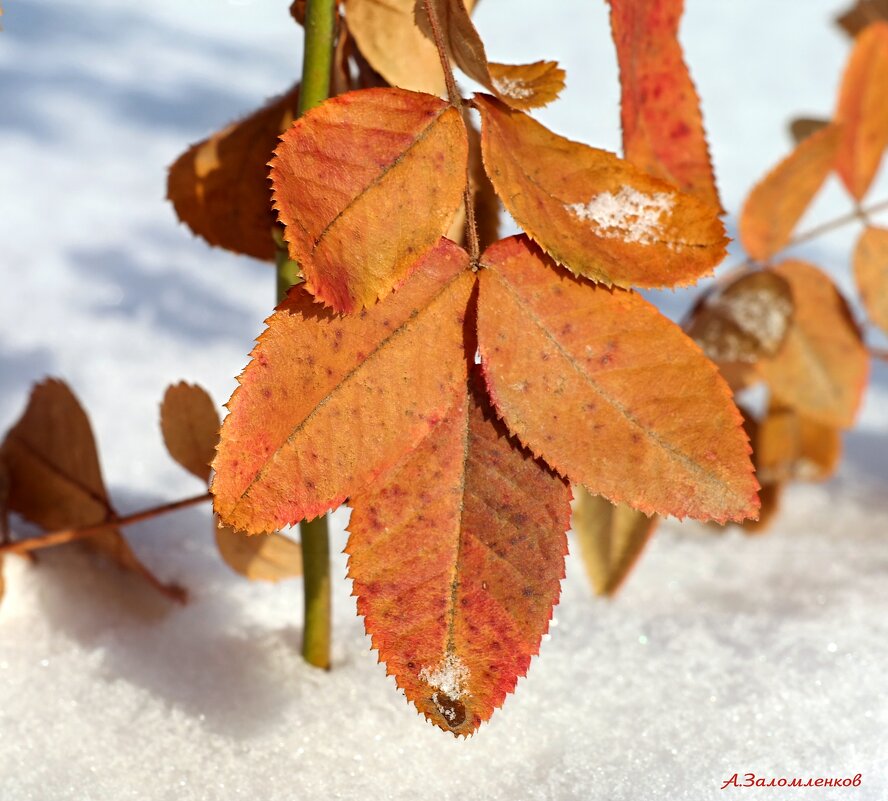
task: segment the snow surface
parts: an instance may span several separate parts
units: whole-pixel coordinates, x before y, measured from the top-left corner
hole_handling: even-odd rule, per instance
[[[7,801],[170,799],[581,799],[595,801],[754,799],[883,799],[888,797],[886,678],[888,638],[886,461],[888,457],[888,370],[878,367],[859,428],[846,436],[847,455],[839,476],[825,486],[794,488],[773,531],[762,538],[667,522],[615,603],[592,598],[578,561],[572,557],[553,628],[518,691],[473,740],[458,741],[421,721],[377,665],[349,594],[343,556],[335,561],[335,668],[329,675],[305,667],[298,655],[301,585],[254,585],[231,574],[215,555],[208,510],[197,508],[129,529],[138,552],[160,575],[190,587],[193,603],[179,609],[77,553],[46,553],[38,565],[7,559],[7,595],[0,609],[0,800]],[[5,0],[0,49],[0,255],[5,278],[0,295],[0,427],[17,417],[30,383],[48,374],[66,377],[91,412],[113,496],[123,511],[196,492],[200,487],[165,456],[155,418],[164,387],[183,378],[204,384],[223,402],[272,301],[273,281],[268,267],[204,247],[177,224],[164,196],[164,169],[185,146],[287,87],[300,65],[300,36],[286,18],[287,0],[152,0]],[[835,0],[689,0],[682,36],[702,95],[724,202],[734,212],[751,182],[789,148],[784,126],[790,114],[829,114],[848,44],[828,20],[843,4]],[[612,150],[619,146],[618,93],[604,2],[484,0],[477,16],[492,57],[501,61],[558,58],[569,74],[564,98],[537,115],[559,132]],[[772,778],[863,777],[859,788],[813,790],[719,789],[734,773]],[[799,250],[799,254],[834,269],[847,290],[848,229]],[[832,181],[803,226],[845,211],[849,203]],[[693,292],[652,294],[673,317],[687,307]],[[341,548],[346,515],[336,514],[334,543]]]

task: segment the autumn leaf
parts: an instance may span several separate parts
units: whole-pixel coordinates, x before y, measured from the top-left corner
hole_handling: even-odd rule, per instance
[[[758,261],[767,261],[788,244],[797,223],[821,187],[835,163],[841,139],[841,129],[835,125],[828,125],[805,139],[752,189],[744,204],[739,221],[739,233],[742,244],[750,257]]]
[[[813,420],[844,428],[853,425],[868,376],[868,356],[846,302],[827,275],[812,265],[798,261],[787,261],[774,268],[775,272],[787,280],[792,292],[795,309],[793,322],[781,348],[774,357],[762,360],[758,368],[775,398]]]
[[[721,206],[716,186],[697,93],[684,60],[678,37],[679,24],[685,0],[662,0],[658,2],[643,0],[609,0],[611,9],[610,19],[619,62],[622,94],[621,104],[624,156],[637,167],[720,210]]]
[[[790,121],[789,130],[795,146],[799,144],[813,134],[825,128],[830,124],[829,120],[817,118],[796,118]]]
[[[117,515],[109,500],[102,476],[93,434],[87,415],[67,385],[57,380],[47,380],[35,386],[23,415],[8,433],[2,447],[2,456],[9,474],[9,509],[47,530],[91,525],[114,519]],[[122,568],[137,574],[171,599],[184,601],[184,591],[179,587],[162,583],[139,561],[118,529],[111,528],[90,536],[85,542],[111,559]]]
[[[755,516],[758,505],[747,440],[729,390],[715,368],[681,330],[635,293],[587,285],[554,265],[524,237],[515,237],[496,244],[481,257],[486,268],[479,273],[478,341],[485,378],[496,409],[521,442],[569,480],[616,503],[626,503],[642,512],[721,521]]]
[[[224,523],[252,533],[270,531],[326,512],[390,467],[432,430],[453,403],[454,392],[466,382],[463,322],[474,281],[465,251],[443,239],[396,294],[358,316],[340,318],[317,304],[301,285],[293,288],[269,320],[232,397],[214,465],[215,509]]]
[[[851,195],[859,201],[865,196],[880,165],[888,140],[888,22],[882,21],[868,26],[857,36],[841,83],[835,116],[835,120],[843,126],[836,159],[836,170]]]
[[[225,525],[217,524],[215,535],[217,548],[222,558],[231,569],[253,581],[265,581],[273,583],[302,575],[302,551],[299,543],[278,532],[249,536],[240,533]]]
[[[415,20],[415,0],[344,0],[349,28],[365,58],[390,84],[404,89],[441,95],[445,93],[444,75],[436,47],[419,29]],[[466,0],[468,11],[474,6],[473,0]]]
[[[653,287],[691,284],[723,260],[728,239],[714,208],[645,173],[615,155],[560,137],[521,112],[510,110],[492,98],[478,94],[475,103],[482,116],[482,144],[484,165],[501,200],[518,223],[551,257],[575,273],[607,285]]]
[[[349,573],[372,644],[410,701],[434,724],[457,735],[471,734],[498,708],[526,672],[550,620],[564,574],[570,495],[567,484],[516,444],[490,412],[464,393],[435,428],[395,467],[350,501]]]
[[[555,61],[540,61],[528,64],[512,65],[489,62],[484,45],[472,21],[465,0],[415,0],[416,23],[430,41],[434,41],[435,37],[429,15],[429,5],[438,22],[445,48],[459,68],[510,107],[518,109],[530,109],[546,105],[556,99],[564,86],[565,74]]]
[[[206,391],[199,386],[182,382],[166,389],[161,408],[161,428],[165,444],[171,456],[183,467],[206,483],[210,477],[210,465],[214,456],[221,422],[214,403]]]
[[[614,596],[635,565],[657,526],[658,520],[656,516],[650,517],[624,504],[616,505],[604,498],[590,494],[582,487],[575,487],[572,527],[580,546],[580,553],[587,573],[597,595]]]
[[[754,448],[758,476],[761,483],[783,483],[791,480],[822,481],[833,475],[838,465],[841,454],[841,440],[840,431],[837,427],[806,418],[795,410],[777,403],[772,405],[764,419],[759,423]]]
[[[271,231],[277,220],[273,210],[267,165],[280,136],[297,116],[298,86],[251,115],[194,145],[177,159],[170,169],[167,192],[179,218],[196,234],[212,245],[263,260],[273,260],[275,253]]]
[[[888,333],[888,230],[874,227],[869,227],[864,230],[857,243],[854,255],[854,272],[861,299],[869,317],[882,331]]]
[[[888,0],[855,0],[853,5],[836,18],[836,23],[850,36],[855,37],[869,24],[882,20],[888,20]]]
[[[291,257],[301,265],[309,292],[338,312],[352,312],[375,303],[406,277],[422,255],[435,246],[462,202],[466,179],[467,135],[459,111],[434,96],[390,88],[352,92],[328,101],[304,115],[285,133],[272,161],[271,174],[276,208],[285,227]]]
[[[742,275],[723,288],[705,297],[695,310],[686,330],[702,349],[708,358],[721,365],[739,362],[754,365],[761,357],[774,355],[782,344],[791,323],[793,311],[792,295],[788,282],[771,270],[762,270]]]

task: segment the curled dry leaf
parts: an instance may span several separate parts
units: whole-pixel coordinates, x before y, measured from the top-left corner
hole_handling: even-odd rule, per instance
[[[754,450],[759,480],[764,484],[782,483],[790,480],[813,481],[822,481],[832,476],[836,469],[841,455],[841,441],[840,430],[835,426],[808,419],[793,409],[779,404],[771,407],[766,416],[759,424],[754,442]]]
[[[339,317],[315,303],[302,286],[295,286],[267,323],[230,403],[214,465],[215,508],[223,523],[254,533],[269,531],[322,514],[367,484],[418,444],[453,403],[454,392],[466,382],[463,321],[474,282],[466,252],[443,239],[396,294],[357,317]]]
[[[338,312],[352,312],[371,305],[390,292],[417,264],[420,257],[436,245],[462,202],[465,187],[468,143],[465,127],[458,111],[435,96],[390,88],[352,92],[330,100],[301,117],[282,138],[273,158],[271,172],[275,205],[283,222],[291,257],[301,265],[309,292]]]
[[[297,116],[298,86],[294,88],[256,112],[189,148],[170,168],[167,192],[179,218],[196,234],[212,245],[263,260],[274,260],[275,250],[271,233],[276,220],[272,205],[267,165],[280,136]]]
[[[758,505],[748,443],[729,390],[717,370],[681,330],[636,293],[588,285],[556,266],[522,236],[495,244],[481,258],[486,268],[479,273],[478,340],[484,373],[493,403],[511,431],[531,450],[569,480],[616,503],[626,503],[643,512],[726,521],[755,516]]]
[[[867,27],[857,36],[841,83],[835,116],[836,122],[842,125],[841,139],[836,157],[836,170],[850,193],[858,202],[864,197],[877,171],[888,141],[888,22],[880,21]]]
[[[688,335],[696,341],[709,359],[720,364],[740,363],[753,364],[763,357],[774,355],[781,346],[791,323],[793,310],[792,295],[787,281],[772,271],[762,270],[743,275],[723,288],[705,297],[695,310],[687,329]]]
[[[826,119],[814,118],[796,118],[790,121],[789,128],[791,136],[795,145],[799,144],[813,134],[823,129],[829,125],[830,121]]]
[[[463,395],[429,434],[396,467],[353,498],[347,550],[357,603],[374,647],[411,702],[434,724],[457,735],[471,734],[492,715],[526,672],[548,626],[564,574],[570,494],[566,483],[509,438],[503,426],[474,400]]]
[[[853,425],[869,372],[868,354],[844,299],[827,275],[812,265],[798,261],[786,261],[773,269],[790,284],[795,309],[793,322],[781,348],[775,355],[760,362],[759,371],[770,386],[773,397],[813,420],[844,428]]]
[[[624,504],[613,504],[605,498],[591,494],[582,487],[574,487],[574,502],[572,527],[580,546],[580,553],[588,576],[597,594],[609,596],[616,594],[636,563],[657,526],[658,520],[657,516],[648,516]]]
[[[445,94],[445,81],[437,50],[433,42],[422,33],[416,24],[415,15],[416,0],[344,0],[349,27],[362,53],[372,67],[392,85],[405,89],[440,95]],[[468,12],[475,6],[473,0],[466,0]]]
[[[836,23],[847,33],[854,38],[868,25],[879,20],[888,20],[888,0],[855,0],[853,5],[836,18]]]
[[[828,125],[804,140],[752,189],[744,204],[739,221],[739,233],[741,241],[748,254],[755,260],[766,261],[788,244],[797,223],[821,187],[835,163],[841,139],[841,129],[835,125]]]
[[[674,187],[650,176],[611,153],[571,141],[556,135],[525,114],[509,109],[491,97],[478,95],[475,102],[482,116],[482,147],[485,168],[506,208],[525,231],[557,261],[575,273],[607,285],[653,287],[687,285],[707,273],[724,258],[727,239],[716,210],[696,198],[677,191]]]
[[[888,230],[868,226],[864,231],[858,241],[854,255],[854,271],[861,298],[870,320],[888,334]]]
[[[610,0],[611,24],[620,67],[621,99],[624,157],[639,168],[718,209],[721,207],[705,134],[698,96],[686,65],[678,38],[678,29],[685,0],[662,0],[656,3],[645,0]]]
[[[9,509],[47,530],[86,526],[110,520],[117,516],[109,500],[102,476],[94,438],[87,415],[67,385],[57,380],[47,380],[34,387],[25,412],[8,434],[2,446],[2,456],[9,472]],[[111,528],[90,536],[85,542],[94,549],[108,556],[121,567],[139,575],[173,600],[184,601],[184,591],[179,587],[162,583],[139,561],[118,529]]]
[[[181,382],[167,389],[161,405],[161,428],[165,444],[170,454],[180,465],[203,481],[208,483],[210,476],[210,465],[213,459],[221,425],[218,412],[209,394],[200,386]]]
[[[542,61],[521,65],[510,65],[488,62],[484,45],[471,19],[465,0],[415,0],[416,23],[430,40],[434,40],[427,7],[430,5],[440,25],[445,47],[459,68],[509,106],[518,109],[530,109],[546,105],[557,98],[565,84],[565,74],[555,61]]]
[[[251,536],[246,536],[216,521],[215,539],[218,550],[225,563],[236,572],[253,581],[265,581],[274,583],[302,575],[302,551],[299,543],[280,533],[276,532]]]

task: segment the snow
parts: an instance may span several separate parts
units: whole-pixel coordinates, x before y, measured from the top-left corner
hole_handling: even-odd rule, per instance
[[[526,85],[526,82],[521,79],[505,77],[493,78],[492,81],[493,86],[500,95],[517,99],[524,99],[529,97],[533,94],[533,90]]]
[[[673,199],[670,194],[657,192],[650,195],[640,192],[632,187],[624,186],[615,194],[607,192],[596,194],[587,204],[579,203],[568,204],[564,207],[583,222],[591,222],[596,232],[606,238],[615,238],[630,242],[649,244],[661,238],[661,224],[662,216],[669,213],[673,206]]]
[[[440,691],[452,699],[460,699],[465,693],[465,686],[468,682],[471,675],[467,665],[455,654],[449,653],[442,663],[433,668],[426,666],[419,671],[419,678],[430,686]]]
[[[334,561],[335,646],[332,672],[310,670],[300,659],[301,583],[261,586],[236,577],[216,557],[209,511],[197,507],[129,529],[138,554],[163,577],[188,585],[194,600],[182,609],[76,552],[47,553],[36,566],[16,558],[6,560],[7,593],[0,611],[0,799],[12,801],[144,801],[463,798],[610,801],[706,801],[725,798],[883,800],[888,794],[886,667],[888,656],[886,455],[888,451],[888,369],[878,366],[859,426],[845,436],[846,454],[840,474],[826,485],[793,487],[773,531],[759,538],[667,521],[615,602],[593,598],[578,560],[571,556],[553,628],[517,691],[472,740],[457,740],[422,721],[377,663],[354,607],[341,554]],[[164,169],[184,147],[287,87],[300,64],[299,34],[286,17],[287,1],[5,0],[0,49],[0,163],[3,175],[0,250],[6,279],[0,294],[0,427],[19,415],[29,384],[47,374],[65,376],[92,414],[112,495],[122,512],[197,492],[200,485],[165,456],[157,424],[158,405],[166,385],[184,378],[204,384],[221,404],[274,299],[268,267],[206,248],[177,224],[164,198]],[[783,126],[791,114],[828,115],[848,45],[828,20],[844,4],[833,0],[775,4],[769,0],[688,0],[683,39],[703,100],[725,206],[735,212],[745,192],[789,147]],[[614,150],[619,146],[618,90],[605,3],[484,0],[477,16],[492,58],[506,63],[557,57],[569,74],[564,97],[537,115],[560,134]],[[862,778],[859,788],[720,790],[735,773],[771,778]],[[796,251],[832,271],[850,293],[847,260],[854,229],[844,229]],[[833,180],[801,227],[847,212],[849,202]],[[694,292],[650,293],[672,317],[683,313]],[[334,548],[343,548],[346,512],[334,515]],[[871,197],[886,197],[884,177]]]

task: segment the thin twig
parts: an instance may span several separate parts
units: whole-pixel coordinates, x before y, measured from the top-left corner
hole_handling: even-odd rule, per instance
[[[424,0],[424,7],[426,11],[444,75],[447,92],[450,103],[459,113],[462,118],[464,104],[457,87],[445,41],[441,24],[432,0]],[[473,268],[477,268],[480,257],[480,244],[477,228],[474,200],[471,184],[470,166],[467,162],[464,196],[464,202],[466,213],[466,234]]]
[[[818,225],[792,238],[782,250],[807,242],[833,230],[837,229],[856,221],[862,221],[868,224],[869,216],[884,210],[888,209],[888,200],[884,200],[865,207],[858,207],[846,214]]]
[[[119,517],[114,517],[103,522],[82,527],[58,530],[22,540],[16,540],[0,546],[0,555],[10,553],[23,554],[28,552],[84,539],[111,528],[133,524],[211,500],[212,496],[208,491],[199,495],[164,504]]]

